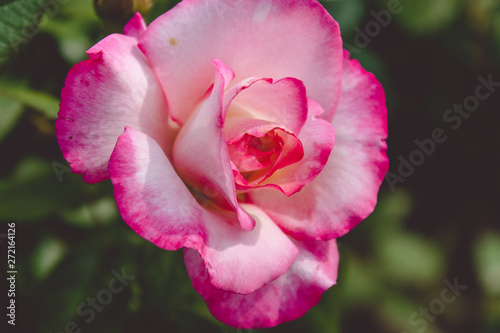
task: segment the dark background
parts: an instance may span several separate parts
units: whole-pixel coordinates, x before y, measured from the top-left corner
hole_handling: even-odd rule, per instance
[[[452,121],[445,117],[458,114],[448,110],[475,96],[480,76],[500,83],[500,1],[491,0],[401,0],[399,6],[391,7],[394,1],[340,0],[322,2],[341,26],[345,45],[367,70],[374,72],[385,88],[389,113],[389,154],[391,178],[382,185],[376,211],[347,235],[338,240],[341,258],[338,284],[325,293],[319,305],[297,320],[262,332],[359,332],[500,333],[500,228],[499,224],[500,152],[500,87],[470,112]],[[59,0],[19,50],[0,60],[3,67],[0,85],[0,237],[7,233],[7,222],[16,222],[16,330],[20,332],[63,332],[70,321],[84,332],[238,332],[214,319],[190,283],[182,261],[182,253],[163,251],[136,235],[118,216],[109,181],[96,185],[85,184],[79,175],[71,174],[60,152],[54,133],[60,90],[69,69],[77,62],[86,58],[85,50],[121,25],[132,10],[99,11],[104,20],[96,17],[91,0]],[[135,277],[90,320],[91,314],[79,315],[76,308],[106,290],[115,270]],[[174,5],[175,1],[157,1],[147,16],[148,22]],[[467,287],[455,295],[447,290],[449,282]],[[432,152],[425,156],[414,140],[425,141]],[[442,143],[428,143],[436,129],[441,129]],[[0,238],[2,253],[7,253],[7,239]],[[419,164],[410,169],[402,166],[403,160]],[[9,21],[4,12],[0,22]]]

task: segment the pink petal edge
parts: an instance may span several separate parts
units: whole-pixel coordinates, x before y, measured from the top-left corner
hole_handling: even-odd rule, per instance
[[[288,271],[275,280],[250,294],[243,295],[217,289],[208,282],[207,272],[197,252],[189,249],[184,250],[184,257],[188,273],[193,283],[193,286],[203,298],[213,316],[219,320],[231,326],[242,329],[263,328],[273,327],[279,324],[294,320],[302,316],[312,307],[318,303],[323,292],[336,283],[339,258],[335,239],[330,241],[317,241],[295,242],[300,251],[295,261]]]
[[[141,130],[154,137],[167,152],[172,144],[172,130],[168,124],[168,114],[163,92],[148,64],[147,60],[138,48],[136,39],[125,35],[114,34],[105,38],[95,45],[87,52],[90,59],[80,62],[70,70],[61,93],[60,109],[56,123],[56,135],[64,157],[69,162],[74,173],[83,174],[83,180],[89,183],[96,183],[108,178],[108,161],[117,139],[123,132],[124,126],[130,126]]]

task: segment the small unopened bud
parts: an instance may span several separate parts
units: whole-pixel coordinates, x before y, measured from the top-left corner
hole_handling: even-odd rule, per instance
[[[106,22],[114,25],[114,24],[122,26],[137,12],[139,12],[144,15],[152,8],[153,0],[93,0],[94,8],[97,15]]]

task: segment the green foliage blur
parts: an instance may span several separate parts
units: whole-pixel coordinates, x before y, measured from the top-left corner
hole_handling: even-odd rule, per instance
[[[323,5],[340,24],[345,46],[364,67],[375,74],[385,87],[389,112],[389,144],[390,172],[398,177],[383,183],[375,212],[347,235],[338,240],[341,259],[338,284],[325,293],[320,303],[300,319],[262,332],[423,333],[467,332],[500,333],[500,134],[500,91],[492,94],[454,128],[443,118],[448,109],[474,95],[479,76],[500,82],[500,0],[324,0]],[[72,174],[58,147],[54,131],[61,89],[69,69],[78,62],[87,58],[85,51],[106,35],[122,28],[124,14],[114,9],[102,19],[95,14],[92,0],[1,0],[0,6],[0,238],[1,257],[6,256],[7,222],[16,222],[16,326],[8,328],[21,332],[134,332],[238,332],[214,319],[191,284],[184,267],[181,252],[164,251],[136,235],[121,219],[117,211],[109,182],[93,185],[85,184],[79,175]],[[436,143],[434,151],[407,176],[401,176],[400,166],[418,147],[415,141],[429,139],[436,128],[441,128],[448,139],[443,143]],[[88,300],[104,293],[115,273],[123,271],[134,278],[99,311],[78,313],[89,309]],[[159,0],[143,6],[148,22],[175,5],[176,1]],[[448,287],[456,281],[467,288],[455,294]],[[7,321],[4,312],[7,303],[2,302],[2,321]]]

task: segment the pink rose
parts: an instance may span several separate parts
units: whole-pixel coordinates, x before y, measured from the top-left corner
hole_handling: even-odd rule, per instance
[[[385,141],[387,134],[385,97],[382,88],[374,76],[366,71],[343,50],[338,25],[316,0],[185,0],[172,10],[162,15],[147,27],[138,13],[124,28],[124,33],[107,36],[88,51],[90,59],[73,66],[67,77],[56,127],[59,144],[73,171],[90,184],[111,178],[118,208],[124,220],[135,232],[163,249],[176,250],[183,247],[186,266],[194,287],[201,295],[216,318],[232,326],[242,328],[269,327],[300,317],[319,301],[321,294],[335,283],[339,259],[335,239],[345,234],[371,213],[376,203],[377,192],[388,167]]]

